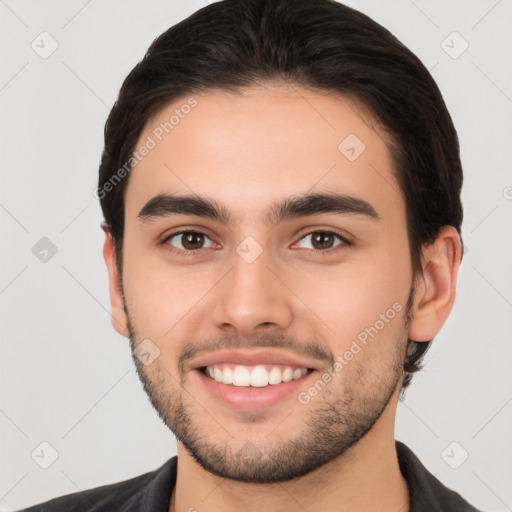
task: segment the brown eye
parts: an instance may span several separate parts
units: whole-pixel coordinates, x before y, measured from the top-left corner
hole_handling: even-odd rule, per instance
[[[170,249],[179,252],[196,251],[204,248],[205,240],[210,240],[208,236],[203,233],[192,231],[182,231],[171,235],[164,240],[163,243],[171,246]]]
[[[344,237],[337,233],[329,231],[314,231],[302,237],[299,243],[309,238],[311,247],[302,247],[319,253],[327,252],[339,246],[348,246],[353,245]],[[335,243],[337,238],[341,242]]]
[[[328,249],[332,247],[335,240],[335,235],[328,233],[319,232],[312,234],[312,244],[315,249]]]

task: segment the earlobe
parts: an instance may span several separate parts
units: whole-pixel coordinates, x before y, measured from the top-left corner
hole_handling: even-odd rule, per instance
[[[107,267],[109,279],[109,288],[111,307],[111,321],[114,328],[123,336],[129,338],[128,319],[124,309],[123,294],[120,283],[120,278],[116,258],[115,245],[111,233],[105,231],[105,240],[103,250],[103,254]]]
[[[418,276],[409,332],[409,339],[420,342],[431,340],[438,334],[451,312],[455,298],[457,277],[462,255],[460,237],[456,229],[452,226],[442,226],[434,242],[424,248],[422,258],[422,274]]]

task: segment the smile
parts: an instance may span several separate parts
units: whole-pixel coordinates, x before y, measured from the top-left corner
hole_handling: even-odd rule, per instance
[[[299,379],[308,372],[308,368],[295,368],[290,366],[276,365],[257,365],[253,366],[239,365],[225,363],[211,365],[203,368],[204,373],[212,379],[220,383],[241,387],[265,387]]]

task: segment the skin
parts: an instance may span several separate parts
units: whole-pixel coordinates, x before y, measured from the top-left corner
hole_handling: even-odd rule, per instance
[[[199,103],[130,173],[125,199],[125,224],[122,287],[111,234],[105,234],[104,255],[108,270],[113,326],[131,341],[132,351],[147,337],[161,350],[157,359],[147,367],[134,358],[142,382],[156,410],[178,437],[178,481],[171,498],[170,511],[206,510],[210,511],[253,510],[285,511],[303,507],[310,512],[323,510],[408,511],[408,488],[399,470],[394,441],[394,424],[407,338],[422,342],[435,338],[453,307],[461,250],[459,237],[454,227],[443,226],[434,243],[423,248],[423,276],[413,276],[406,227],[406,212],[383,131],[348,98],[314,92],[294,85],[256,85],[238,95],[222,91],[194,96]],[[344,354],[358,334],[374,322],[396,302],[403,307],[330,382],[304,405],[294,392],[276,405],[251,413],[221,403],[209,393],[188,360],[180,366],[180,357],[189,349],[202,345],[212,350],[227,347],[275,347],[286,353],[300,354],[307,343],[318,349],[317,369],[299,389],[306,392],[340,354]],[[265,219],[271,204],[287,197],[316,192],[338,192],[368,201],[379,215],[377,220],[364,215],[328,213],[270,223]],[[231,225],[192,215],[176,215],[144,221],[137,216],[145,204],[159,193],[194,194],[216,200],[235,216]],[[169,246],[185,251],[183,236],[161,243],[167,236],[186,227],[207,235],[197,255],[178,255],[168,251]],[[354,243],[348,247],[334,237],[324,254],[315,254],[312,233],[338,231]],[[350,133],[365,143],[364,153],[351,162],[337,148]],[[186,97],[165,108],[146,124],[137,148],[156,127],[187,101]],[[264,252],[250,265],[235,250],[248,235],[255,239]],[[406,304],[412,286],[415,292],[410,321],[406,317]],[[192,442],[195,459],[184,444]],[[254,483],[263,475],[269,478],[267,483]]]

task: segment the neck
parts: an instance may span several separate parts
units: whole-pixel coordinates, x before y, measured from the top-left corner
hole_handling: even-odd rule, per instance
[[[210,512],[229,512],[234,511],[259,512],[263,509],[270,512],[286,512],[293,509],[302,509],[311,512],[330,510],[345,512],[356,510],[371,512],[390,510],[409,512],[409,495],[407,485],[400,471],[394,442],[394,414],[396,404],[390,403],[370,432],[341,456],[302,477],[276,484],[257,484],[243,483],[221,478],[206,471],[192,458],[182,444],[178,442],[178,461],[176,485],[171,497],[170,512],[190,512],[206,510]]]

